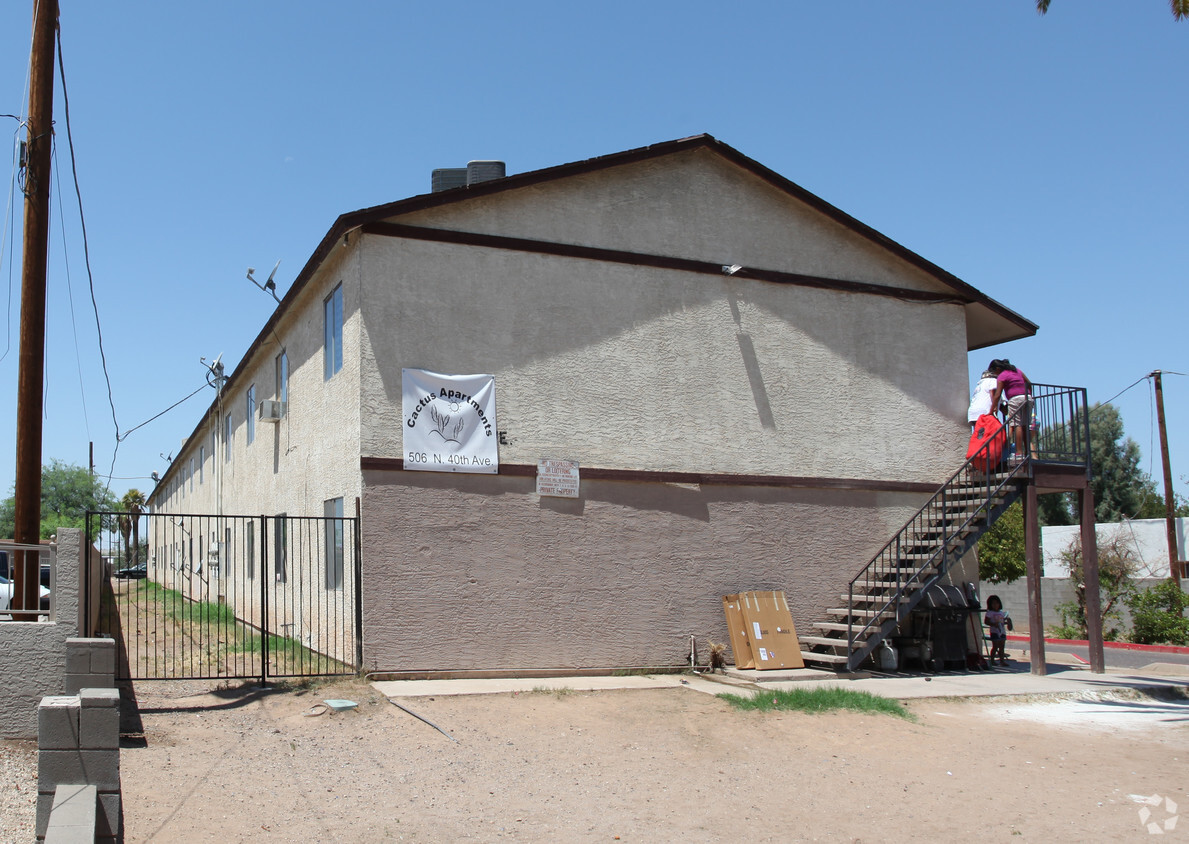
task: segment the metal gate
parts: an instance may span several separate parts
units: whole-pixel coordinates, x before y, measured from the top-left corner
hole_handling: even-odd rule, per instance
[[[173,679],[270,678],[352,674],[362,665],[359,517],[233,516],[226,515],[89,512],[86,529],[99,551],[90,564],[103,566],[96,635],[113,637],[117,644],[117,679]],[[85,618],[95,617],[88,605]]]

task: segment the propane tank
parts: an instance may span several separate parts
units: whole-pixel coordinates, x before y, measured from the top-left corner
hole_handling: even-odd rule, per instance
[[[886,638],[881,642],[880,651],[880,666],[881,670],[891,672],[897,671],[898,665],[898,654],[896,649]]]

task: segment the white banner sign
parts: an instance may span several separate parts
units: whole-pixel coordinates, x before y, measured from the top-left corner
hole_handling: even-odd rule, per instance
[[[578,498],[580,490],[579,465],[576,461],[546,459],[538,461],[537,484],[537,494],[543,496]]]
[[[493,375],[445,375],[418,369],[402,369],[404,468],[412,470],[498,474],[498,447],[494,379]]]

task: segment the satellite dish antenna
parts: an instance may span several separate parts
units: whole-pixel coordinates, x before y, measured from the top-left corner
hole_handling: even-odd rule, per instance
[[[223,363],[221,363],[222,353],[219,354],[212,363],[208,363],[205,357],[200,357],[200,362],[205,365],[208,369],[207,381],[208,385],[215,387],[217,391],[221,389],[225,380]]]
[[[259,283],[254,277],[255,268],[251,267],[248,268],[246,277],[261,290],[270,294],[279,305],[280,300],[276,293],[275,275],[282,259],[278,259],[271,272],[268,278],[264,284]]]

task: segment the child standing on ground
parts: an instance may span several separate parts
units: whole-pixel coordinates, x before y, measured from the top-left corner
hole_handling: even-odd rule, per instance
[[[988,597],[986,604],[985,623],[989,629],[989,639],[991,643],[991,648],[989,660],[991,665],[995,664],[997,657],[1001,666],[1007,666],[1005,654],[1006,635],[1010,620],[1007,612],[1003,610],[1002,602],[996,594]]]

